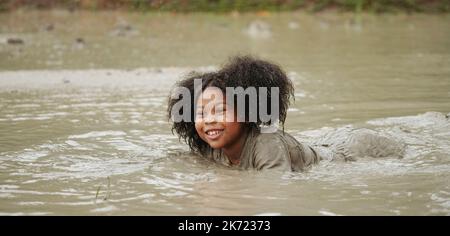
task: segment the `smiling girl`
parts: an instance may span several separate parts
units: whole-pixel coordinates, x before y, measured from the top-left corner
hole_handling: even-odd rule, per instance
[[[321,159],[313,149],[300,143],[292,136],[284,132],[283,127],[291,97],[294,91],[292,83],[279,66],[265,61],[246,56],[233,58],[230,62],[217,72],[198,74],[191,74],[177,84],[177,88],[184,88],[190,92],[180,96],[170,96],[168,108],[169,116],[173,119],[174,113],[184,115],[190,119],[173,121],[172,128],[189,146],[193,152],[228,166],[243,169],[278,169],[296,171],[303,171],[309,168]],[[243,101],[236,98],[242,94],[237,94],[231,99],[226,97],[228,88],[254,88],[257,102],[253,103],[248,95]],[[253,108],[253,104],[269,104],[262,110],[277,112],[279,120],[266,120],[261,114],[262,107]],[[282,130],[275,129],[270,132],[263,132],[265,126],[274,127],[278,124],[283,128]],[[272,92],[271,88],[277,88],[277,93],[262,93],[260,88],[265,88]],[[186,106],[176,105],[183,100],[190,102]],[[272,98],[279,102],[272,107]],[[239,105],[244,105],[242,112],[238,112]],[[265,98],[268,102],[260,103]],[[195,81],[200,81],[199,86]],[[185,96],[190,96],[188,100]]]

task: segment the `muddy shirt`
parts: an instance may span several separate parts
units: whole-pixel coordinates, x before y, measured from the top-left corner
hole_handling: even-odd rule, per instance
[[[321,158],[313,149],[306,145],[301,144],[292,136],[285,132],[279,130],[274,133],[261,133],[257,131],[250,131],[247,136],[243,149],[240,156],[240,163],[234,166],[220,149],[214,149],[210,148],[207,152],[206,157],[210,158],[227,166],[234,167],[245,170],[252,169],[258,170],[269,169],[275,169],[297,171],[302,171],[306,170],[312,166],[312,164],[318,163]]]

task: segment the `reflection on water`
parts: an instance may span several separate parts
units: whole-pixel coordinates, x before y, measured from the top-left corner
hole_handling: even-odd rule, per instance
[[[0,43],[0,54],[9,58],[0,62],[0,134],[0,214],[23,215],[81,214],[108,215],[228,214],[273,215],[368,215],[450,214],[450,124],[447,115],[450,104],[450,54],[448,16],[367,16],[358,26],[346,16],[326,16],[282,15],[259,19],[248,14],[230,20],[227,16],[193,15],[169,17],[165,15],[150,16],[113,13],[86,16],[74,30],[63,34],[65,24],[74,26],[70,16],[54,13],[47,17],[36,17],[36,24],[15,22],[21,15],[0,15],[7,23],[0,26],[0,36],[15,35],[24,38],[23,46]],[[328,133],[345,126],[370,128],[382,133],[401,138],[407,145],[404,158],[361,158],[354,162],[336,162],[324,161],[307,173],[249,172],[230,170],[189,154],[187,147],[172,134],[166,119],[166,97],[175,81],[192,69],[211,70],[230,54],[239,51],[249,51],[272,59],[285,66],[296,87],[296,101],[289,111],[285,129],[303,142],[312,143]],[[40,29],[40,24],[61,18],[50,33]],[[121,70],[91,69],[91,62],[94,68],[114,68],[141,67],[146,69]],[[96,20],[98,27],[95,32],[82,26]],[[114,37],[110,42],[103,44],[107,37]],[[121,21],[124,16],[131,28]],[[174,28],[162,30],[167,24]],[[192,43],[186,48],[186,38]],[[117,60],[120,55],[127,60]],[[40,69],[30,71],[16,69]]]

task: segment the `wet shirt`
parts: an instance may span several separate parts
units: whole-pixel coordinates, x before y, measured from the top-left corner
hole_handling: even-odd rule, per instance
[[[270,169],[275,169],[295,171],[302,171],[306,170],[316,163],[318,163],[321,158],[313,149],[306,145],[300,143],[292,136],[285,132],[278,130],[277,132],[271,133],[261,133],[257,131],[250,131],[247,136],[243,149],[240,156],[240,160],[239,164],[233,165],[223,152],[219,149],[215,149],[209,148],[206,154],[207,157],[212,159],[227,166],[234,167],[245,170],[253,169],[257,170]]]

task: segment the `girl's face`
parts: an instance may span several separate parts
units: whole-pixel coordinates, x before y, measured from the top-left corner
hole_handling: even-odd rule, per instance
[[[232,147],[244,133],[244,128],[242,123],[237,122],[236,115],[233,109],[226,105],[226,100],[221,90],[215,87],[207,87],[198,98],[196,106],[196,112],[195,127],[198,134],[202,140],[209,144],[212,148],[217,149]]]

